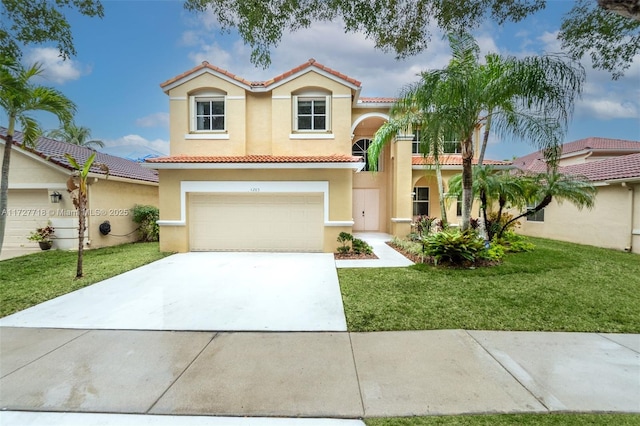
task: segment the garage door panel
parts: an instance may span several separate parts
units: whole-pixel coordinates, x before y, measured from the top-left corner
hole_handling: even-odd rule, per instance
[[[191,250],[196,251],[219,250],[292,251],[322,251],[323,235],[323,194],[261,194],[190,194],[190,236]]]

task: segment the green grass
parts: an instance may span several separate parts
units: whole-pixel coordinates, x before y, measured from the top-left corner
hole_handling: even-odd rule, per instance
[[[447,269],[424,265],[416,265],[407,268],[343,269],[338,270],[349,331],[456,329],[640,333],[640,255],[542,239],[531,239],[536,245],[536,250],[528,253],[509,254],[501,266],[473,269]]]
[[[400,418],[387,418],[365,419],[365,423],[369,426],[427,426],[438,425],[447,426],[452,425],[463,426],[535,425],[549,426],[554,425],[580,426],[585,425],[602,425],[623,426],[640,425],[640,415],[626,414],[563,414],[521,414],[458,416],[443,416]]]
[[[75,280],[77,256],[77,252],[52,250],[0,261],[0,317],[5,316],[119,274],[162,258],[170,254],[159,252],[158,243],[135,243],[85,251],[83,265],[84,277]]]

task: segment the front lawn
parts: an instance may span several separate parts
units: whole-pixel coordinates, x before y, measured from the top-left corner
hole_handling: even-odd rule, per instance
[[[484,426],[517,425],[541,425],[546,426],[559,425],[566,426],[599,425],[625,426],[640,425],[640,416],[631,414],[577,414],[559,413],[557,414],[516,414],[460,416],[442,416],[399,418],[387,418],[365,419],[366,426],[430,426],[434,425],[445,426],[453,425],[460,426]]]
[[[170,254],[159,252],[158,243],[137,243],[84,251],[84,278],[75,280],[77,252],[52,250],[0,261],[0,317],[8,315],[116,275],[162,258]]]
[[[508,254],[500,266],[472,269],[447,269],[425,265],[416,265],[406,268],[363,268],[338,270],[349,331],[415,330],[446,329],[549,331],[640,333],[640,255],[542,239],[531,239],[537,250],[528,253]]]

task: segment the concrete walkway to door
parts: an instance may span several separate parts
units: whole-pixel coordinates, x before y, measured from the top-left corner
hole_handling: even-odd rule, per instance
[[[346,331],[346,323],[333,254],[301,253],[192,252],[173,255],[136,269],[1,319],[0,327],[22,327],[96,329],[211,331]]]

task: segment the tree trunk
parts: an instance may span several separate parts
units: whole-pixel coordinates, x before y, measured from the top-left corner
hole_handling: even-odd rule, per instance
[[[489,111],[486,122],[485,127],[481,149],[478,160],[478,166],[482,166],[484,158],[486,151],[486,150],[488,143],[488,139],[490,131],[491,125],[491,111]]]
[[[618,14],[622,16],[640,21],[640,0],[598,0],[598,5],[602,8]]]
[[[552,195],[546,195],[543,199],[537,206],[530,210],[528,210],[524,213],[516,217],[505,223],[501,228],[498,234],[498,238],[501,238],[504,232],[509,225],[514,222],[523,217],[532,215],[536,213],[546,207],[551,203],[552,199]]]
[[[473,198],[473,193],[472,189],[473,181],[473,168],[472,170],[473,145],[471,135],[462,142],[462,164],[463,168],[462,173],[462,187],[463,185],[462,198],[462,220],[461,229],[464,231],[470,228],[470,221]]]
[[[76,278],[83,278],[83,261],[84,239],[84,235],[86,228],[86,195],[82,193],[81,188],[78,188],[78,214],[79,224],[78,233],[78,252],[77,265]]]
[[[439,193],[439,203],[441,211],[441,217],[444,227],[448,222],[446,208],[444,196],[444,185],[439,160],[436,156],[435,160],[436,174]]]
[[[11,118],[8,132],[7,133],[3,155],[3,161],[1,173],[0,188],[0,253],[1,255],[3,245],[8,214],[7,207],[8,209],[8,195],[9,171],[11,152],[13,141],[13,125],[11,125]]]

